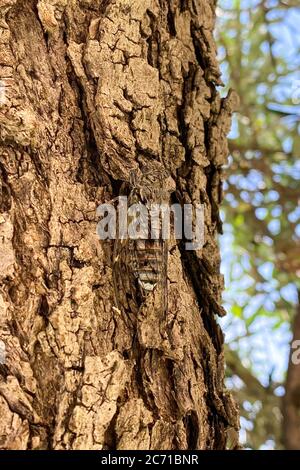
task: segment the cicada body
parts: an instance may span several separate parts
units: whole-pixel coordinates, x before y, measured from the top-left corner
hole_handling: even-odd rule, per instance
[[[164,181],[168,176],[165,171],[156,172],[152,170],[144,173],[138,179],[136,174],[132,176],[130,183],[124,183],[121,189],[121,196],[127,196],[128,208],[126,212],[128,225],[127,237],[120,237],[118,233],[114,245],[113,277],[116,302],[119,309],[128,313],[136,314],[149,296],[154,292],[159,299],[159,308],[163,314],[167,308],[167,278],[168,242],[163,235],[162,227],[163,219],[163,212],[159,209],[168,202],[170,195],[165,189]],[[139,207],[139,232],[133,234],[129,227],[138,225],[135,219],[136,215],[131,209]]]

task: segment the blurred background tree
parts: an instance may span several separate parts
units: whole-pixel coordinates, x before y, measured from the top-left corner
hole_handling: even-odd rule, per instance
[[[297,380],[300,391],[300,374],[289,361],[290,342],[292,337],[296,338],[296,317],[300,279],[300,53],[300,7],[299,0],[219,0],[217,38],[224,83],[238,92],[241,102],[239,112],[235,117],[229,142],[230,156],[226,173],[224,215],[224,234],[221,238],[224,274],[227,287],[224,300],[229,314],[223,323],[226,333],[228,383],[235,392],[241,408],[241,442],[247,449],[300,448],[300,421],[297,402],[292,410],[290,406]],[[289,400],[284,400],[285,393]]]

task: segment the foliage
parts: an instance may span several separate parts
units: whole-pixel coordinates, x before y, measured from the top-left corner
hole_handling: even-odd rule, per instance
[[[300,283],[300,87],[299,57],[300,41],[298,33],[300,10],[298,2],[274,0],[221,0],[219,4],[217,37],[224,81],[238,92],[241,102],[239,112],[235,118],[230,138],[230,158],[227,170],[225,206],[225,234],[223,242],[224,270],[228,288],[224,299],[232,314],[225,325],[231,349],[238,351],[239,358],[247,368],[240,371],[242,384],[233,379],[234,375],[239,375],[232,356],[228,357],[229,375],[242,407],[243,424],[245,445],[251,448],[280,447],[280,413],[278,396],[284,393],[280,383],[284,381],[284,370],[286,370],[290,322],[293,316],[296,290]],[[261,387],[265,390],[264,395],[250,387],[251,393],[243,394],[243,388],[248,387],[245,369],[254,378],[259,378]]]

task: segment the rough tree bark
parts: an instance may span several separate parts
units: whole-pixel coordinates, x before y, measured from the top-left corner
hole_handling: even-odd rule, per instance
[[[285,385],[285,394],[283,398],[283,441],[285,449],[290,450],[300,450],[300,366],[299,361],[300,355],[299,351],[300,329],[300,291],[298,291],[298,304],[292,330],[293,330],[293,336],[288,368],[287,377]],[[293,348],[293,343],[297,340],[296,349]]]
[[[226,433],[229,428],[238,428],[237,410],[231,396],[224,388],[223,336],[215,317],[224,313],[219,303],[223,284],[219,271],[219,251],[215,237],[220,225],[218,209],[221,199],[221,168],[227,157],[226,137],[235,100],[234,94],[222,100],[215,88],[220,82],[213,32],[215,17],[215,0],[0,0],[0,77],[5,85],[5,102],[0,106],[1,143],[0,166],[1,179],[0,220],[0,336],[6,350],[6,362],[0,365],[0,446],[5,449],[223,449],[226,445]],[[114,308],[111,261],[96,235],[96,206],[116,196],[120,185],[140,163],[160,159],[176,181],[177,193],[183,202],[202,202],[205,206],[205,247],[197,252],[186,252],[175,245],[170,253],[168,266],[169,308],[165,318],[160,318],[155,310],[136,319],[136,324],[131,324]]]

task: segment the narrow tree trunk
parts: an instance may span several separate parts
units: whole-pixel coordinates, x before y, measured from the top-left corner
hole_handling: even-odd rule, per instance
[[[293,337],[291,345],[291,349],[285,388],[285,394],[283,398],[283,438],[285,449],[290,450],[300,450],[300,290],[298,294],[299,300],[293,326]]]
[[[1,179],[0,206],[0,337],[6,354],[0,369],[0,446],[4,449],[221,449],[225,447],[226,429],[238,427],[237,409],[229,393],[224,390],[223,336],[214,316],[224,313],[219,303],[223,285],[219,270],[219,251],[215,237],[220,225],[218,210],[221,198],[221,168],[227,157],[226,136],[235,99],[233,94],[222,100],[215,89],[220,82],[213,35],[215,0],[25,0],[0,0],[0,78],[5,85],[5,99],[0,106],[1,143],[0,166]],[[130,170],[154,160],[161,160],[176,182],[177,196],[182,202],[203,203],[205,207],[205,244],[203,250],[188,253],[175,244],[170,253],[168,267],[168,311],[164,319],[155,311],[138,317],[135,324],[129,322],[115,307],[112,279],[111,258],[96,236],[96,206],[118,195],[119,182],[128,180]]]

